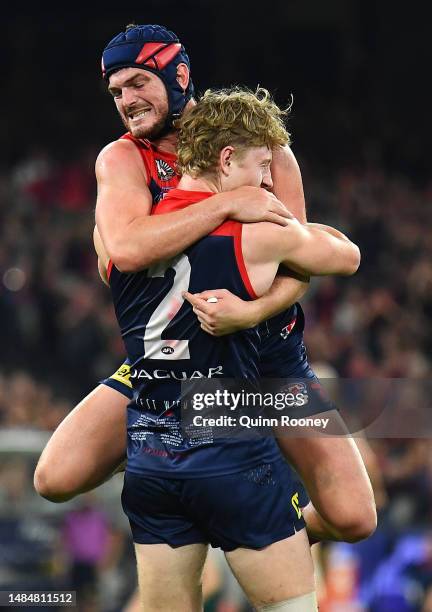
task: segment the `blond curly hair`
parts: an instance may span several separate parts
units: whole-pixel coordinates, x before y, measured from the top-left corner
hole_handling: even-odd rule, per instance
[[[213,173],[217,170],[219,153],[226,146],[230,145],[236,148],[234,154],[241,156],[247,148],[267,146],[271,149],[277,146],[282,146],[290,143],[290,136],[285,126],[285,119],[290,109],[283,110],[276,105],[268,91],[260,86],[255,92],[237,86],[228,89],[214,90],[207,90],[196,105],[182,115],[175,123],[175,127],[179,129],[177,151],[178,159],[177,166],[180,173],[196,177],[204,173]]]

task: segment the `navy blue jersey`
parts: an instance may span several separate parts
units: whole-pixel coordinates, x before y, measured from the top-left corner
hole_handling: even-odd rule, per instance
[[[304,342],[304,327],[305,323],[304,314],[301,306],[297,303],[281,313],[262,323],[258,327],[261,340],[260,349],[260,371],[263,378],[283,378],[289,376],[307,377],[309,368]]]
[[[210,235],[202,239],[169,261],[160,262],[147,270],[132,274],[122,273],[110,266],[110,283],[116,314],[126,348],[131,370],[130,380],[135,396],[128,409],[128,472],[184,478],[221,475],[243,470],[263,462],[269,462],[277,459],[279,452],[273,439],[257,437],[254,441],[235,438],[214,440],[210,429],[201,437],[186,438],[180,426],[181,382],[189,379],[214,378],[244,379],[251,383],[259,380],[259,335],[257,329],[250,329],[220,338],[212,337],[203,331],[189,303],[184,301],[181,293],[187,290],[194,293],[208,289],[224,287],[245,300],[256,298],[248,277],[242,256],[241,243],[242,224],[228,220]],[[160,202],[152,213],[159,214],[178,210],[213,195],[207,192],[191,192],[174,189]]]

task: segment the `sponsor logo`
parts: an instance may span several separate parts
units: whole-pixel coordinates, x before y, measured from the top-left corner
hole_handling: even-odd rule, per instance
[[[224,375],[223,370],[223,366],[217,366],[209,369],[203,372],[198,370],[195,370],[191,372],[183,371],[178,371],[162,369],[156,369],[152,371],[143,369],[135,370],[137,369],[132,370],[130,376],[131,379],[136,380],[144,379],[149,380],[166,379],[185,380],[203,378],[210,378]]]
[[[168,181],[175,176],[175,170],[165,161],[161,159],[156,159],[156,164],[158,176],[161,181]]]
[[[174,352],[174,348],[169,346],[164,346],[163,348],[162,346],[161,352],[164,354],[173,354]]]
[[[302,517],[302,513],[299,504],[299,493],[297,492],[292,496],[291,501],[292,505],[296,512],[297,516],[300,519]]]
[[[110,377],[110,378],[118,381],[131,388],[132,388],[132,385],[130,381],[131,375],[131,369],[129,365],[127,364],[122,364],[118,370],[113,374]]]
[[[290,334],[294,327],[296,323],[296,318],[294,318],[289,324],[282,328],[280,334],[283,339],[286,340],[289,334]]]

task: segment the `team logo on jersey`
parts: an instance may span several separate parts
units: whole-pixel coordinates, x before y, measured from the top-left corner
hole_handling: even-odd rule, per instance
[[[289,324],[282,328],[280,334],[283,339],[286,340],[289,334],[290,334],[294,327],[296,323],[296,316]]]
[[[158,176],[161,181],[168,181],[175,176],[175,170],[164,160],[160,159],[156,159],[156,164]]]
[[[289,405],[292,407],[299,407],[304,406],[309,403],[308,389],[306,384],[299,381],[294,382],[286,384],[279,390],[284,393],[287,399],[289,399],[292,403]]]
[[[299,382],[294,382],[296,383],[289,384],[284,387],[284,390],[289,393],[291,393],[295,395],[299,393],[307,394],[307,387],[305,383]]]

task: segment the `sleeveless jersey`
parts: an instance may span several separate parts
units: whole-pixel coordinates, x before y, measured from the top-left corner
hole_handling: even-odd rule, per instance
[[[244,300],[256,298],[242,258],[241,243],[242,223],[227,221],[208,236],[203,238],[169,261],[163,261],[142,272],[130,274],[121,272],[111,266],[110,283],[116,313],[130,362],[134,398],[128,409],[128,471],[141,474],[155,474],[167,477],[184,478],[221,475],[243,470],[261,463],[275,460],[280,456],[275,440],[258,436],[252,440],[234,436],[227,438],[214,438],[210,429],[201,436],[189,438],[183,434],[180,424],[181,381],[205,378],[245,379],[250,383],[259,382],[259,337],[257,329],[249,329],[219,338],[211,336],[202,330],[190,304],[183,299],[182,292],[187,290],[194,293],[209,289],[226,288]],[[214,194],[207,192],[189,192],[176,189],[170,192],[152,212],[161,214],[184,208]]]
[[[288,309],[266,321],[259,324],[258,328],[261,341],[260,346],[260,372],[262,377],[267,378],[303,377],[309,378],[311,374],[304,343],[304,330],[305,320],[303,311],[300,304],[296,303]]]
[[[177,158],[175,154],[158,150],[150,141],[143,139],[136,139],[129,132],[121,137],[131,141],[137,146],[145,167],[147,175],[147,183],[152,196],[153,205],[158,204],[165,194],[178,185],[180,178],[176,171],[175,166]]]

